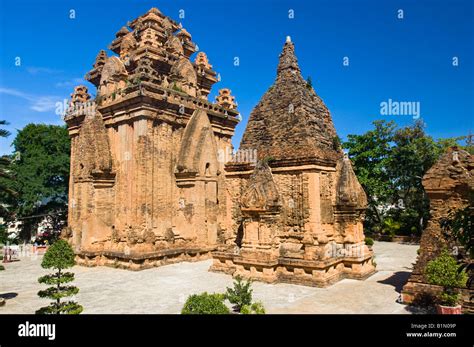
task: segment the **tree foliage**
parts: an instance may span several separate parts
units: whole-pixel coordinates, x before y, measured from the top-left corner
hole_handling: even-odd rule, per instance
[[[11,209],[8,203],[17,195],[13,188],[13,176],[11,170],[11,159],[8,155],[0,156],[0,217],[7,218],[11,212]],[[3,138],[10,136],[10,132],[2,128],[0,128],[0,137]],[[9,124],[5,120],[0,120],[0,127]]]
[[[17,135],[13,142],[15,159],[11,167],[14,178],[13,189],[19,193],[12,202],[15,210],[16,217],[22,219],[22,238],[29,239],[31,233],[44,216],[50,214],[58,216],[56,230],[57,233],[64,224],[66,219],[66,212],[70,163],[70,142],[66,127],[41,124],[27,124]],[[31,218],[31,216],[38,216],[38,218]]]
[[[225,296],[222,294],[209,294],[205,291],[204,293],[191,295],[187,300],[181,312],[183,314],[229,314],[230,312],[226,305],[224,303]]]
[[[226,293],[222,294],[217,293],[213,294],[208,294],[207,292],[197,295],[191,295],[187,300],[182,310],[182,314],[226,314],[231,313],[224,302],[226,299],[233,305],[233,310],[235,313],[248,314],[265,314],[265,308],[261,302],[256,302],[252,303],[252,296],[251,281],[243,281],[241,276],[237,276],[233,284],[234,284],[233,288],[227,288]]]
[[[391,210],[391,215],[393,219],[401,223],[400,228],[403,233],[408,234],[421,234],[424,226],[429,216],[429,201],[424,191],[422,184],[423,175],[434,165],[442,153],[439,147],[433,139],[425,134],[422,122],[417,122],[413,125],[398,129],[394,133],[390,156],[387,167],[387,171],[393,191],[392,201],[397,203],[398,208]]]
[[[266,312],[264,307],[262,303],[260,302],[255,302],[250,305],[246,305],[242,306],[241,311],[239,311],[243,314],[265,314]]]
[[[361,135],[348,135],[348,141],[343,144],[343,147],[347,149],[353,164],[355,172],[368,197],[368,209],[366,213],[366,223],[368,227],[372,229],[378,225],[379,229],[384,219],[378,207],[388,204],[392,202],[393,190],[387,169],[390,159],[392,142],[396,125],[393,121],[389,122],[381,120],[373,122],[375,128]]]
[[[411,125],[399,129],[393,121],[378,120],[374,122],[374,128],[361,135],[348,135],[348,139],[342,146],[347,149],[354,166],[355,172],[368,197],[368,208],[366,213],[365,226],[368,232],[383,233],[391,235],[397,234],[414,235],[421,233],[429,217],[429,202],[422,186],[422,177],[428,170],[450,146],[457,145],[467,137],[461,137],[435,140],[425,133],[423,121],[418,121]],[[469,144],[461,148],[468,150],[472,149]]]
[[[59,240],[49,247],[42,260],[41,266],[46,269],[53,269],[57,272],[46,275],[39,278],[37,282],[53,286],[39,291],[38,296],[42,298],[48,298],[54,301],[47,306],[43,307],[36,311],[37,314],[78,314],[82,312],[83,307],[72,300],[68,301],[60,301],[63,299],[77,294],[80,290],[76,287],[71,285],[64,285],[74,280],[74,274],[71,272],[63,272],[64,269],[70,268],[75,265],[74,257],[74,253],[70,245],[64,240]]]
[[[253,290],[251,288],[251,281],[243,281],[242,277],[238,276],[235,279],[233,288],[227,288],[226,293],[226,297],[230,303],[234,304],[235,309],[237,312],[241,312],[242,307],[251,305],[252,301],[252,294]]]
[[[443,218],[440,222],[446,237],[453,239],[458,240],[472,260],[474,257],[474,215],[473,211],[474,207],[474,195],[472,192],[468,197],[470,202],[465,207],[458,209],[453,209],[449,210],[447,217]]]
[[[466,283],[467,278],[466,273],[462,271],[458,271],[460,267],[455,259],[451,256],[447,250],[443,250],[439,256],[433,260],[429,261],[425,269],[425,275],[427,279],[430,284],[439,285],[447,288],[464,287]]]
[[[443,291],[439,298],[442,304],[451,306],[455,306],[459,299],[459,295],[455,289],[465,287],[467,279],[467,274],[460,266],[455,259],[451,256],[447,250],[443,250],[439,256],[426,264],[425,273],[426,278],[430,284],[438,285],[443,287]]]
[[[474,213],[474,194],[472,193],[468,196],[469,202],[464,208],[450,210],[447,217],[443,218],[440,223],[445,235],[449,239],[455,239],[462,245],[467,255],[462,257],[462,262],[459,271],[466,271],[468,278],[466,285],[469,289],[473,289],[474,279]],[[474,295],[471,290],[471,300],[474,300]]]

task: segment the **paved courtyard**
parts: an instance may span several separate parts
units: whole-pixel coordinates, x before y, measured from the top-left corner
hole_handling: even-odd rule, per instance
[[[136,272],[104,267],[87,268],[76,266],[72,269],[76,276],[75,285],[81,289],[75,300],[84,306],[84,313],[163,313],[172,314],[179,313],[187,297],[191,294],[203,292],[224,292],[226,287],[232,284],[231,276],[208,272],[211,260],[194,263],[180,263]],[[384,313],[410,313],[403,304],[397,302],[401,288],[407,280],[416,257],[418,246],[384,242],[376,242],[374,248],[378,272],[364,281],[345,279],[327,288],[316,288],[286,284],[267,284],[254,282],[254,300],[262,301],[268,313],[367,313],[371,314]],[[34,313],[39,307],[47,305],[48,300],[39,298],[36,293],[47,286],[37,283],[37,278],[49,272],[40,267],[41,257],[26,257],[17,262],[6,264],[6,271],[0,271],[0,296],[7,299],[6,305],[0,308],[0,314],[23,313]]]

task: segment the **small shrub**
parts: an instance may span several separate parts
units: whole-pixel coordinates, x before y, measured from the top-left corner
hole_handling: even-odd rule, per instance
[[[341,147],[341,143],[342,143],[340,138],[338,136],[334,136],[332,140],[332,145],[334,150],[339,150]]]
[[[465,272],[459,272],[459,266],[456,260],[451,256],[447,250],[443,250],[441,254],[436,258],[428,263],[425,270],[425,274],[427,279],[429,283],[442,286],[447,288],[462,287],[466,284],[467,276]]]
[[[397,221],[390,217],[384,220],[383,223],[382,229],[382,233],[391,237],[395,236],[399,231],[402,225],[401,222]]]
[[[365,240],[365,244],[368,246],[373,246],[374,242],[374,240],[372,238],[368,237],[366,237]]]
[[[262,162],[267,163],[265,164],[269,164],[275,161],[276,160],[275,158],[271,156],[266,156],[268,157],[264,157],[262,160]]]
[[[243,305],[240,312],[243,314],[266,314],[265,309],[262,303],[260,302],[255,302],[250,305]]]
[[[444,292],[440,294],[438,298],[441,304],[452,307],[456,306],[459,300],[459,294],[455,293],[452,293]]]
[[[0,271],[6,270],[4,269],[6,268],[2,265],[0,265]]]
[[[226,298],[228,299],[230,303],[234,304],[234,308],[237,312],[241,312],[242,307],[245,305],[251,305],[252,301],[252,296],[251,281],[243,281],[241,277],[237,276],[234,282],[234,288],[227,288],[226,294]]]
[[[425,269],[425,277],[430,284],[438,285],[443,287],[443,293],[438,296],[440,303],[449,306],[455,306],[457,301],[459,300],[459,295],[454,288],[464,287],[467,280],[467,275],[465,271],[461,269],[456,260],[451,256],[447,250],[443,250],[439,256],[433,260],[429,261]]]
[[[225,295],[221,294],[209,294],[205,292],[201,294],[196,294],[189,296],[181,312],[183,314],[230,314],[229,310],[224,303]]]
[[[171,89],[176,91],[179,92],[183,93],[184,92],[182,88],[177,85],[176,82],[174,82]]]
[[[50,274],[43,276],[38,279],[39,283],[49,284],[53,286],[43,290],[39,291],[38,296],[42,298],[48,298],[54,300],[48,306],[43,307],[36,311],[37,314],[78,314],[82,312],[83,308],[82,306],[73,301],[61,302],[61,299],[72,296],[78,293],[79,289],[73,286],[64,284],[74,281],[74,273],[61,271],[75,265],[73,248],[64,240],[59,240],[49,247],[42,260],[41,266],[46,269],[56,269],[55,273]]]

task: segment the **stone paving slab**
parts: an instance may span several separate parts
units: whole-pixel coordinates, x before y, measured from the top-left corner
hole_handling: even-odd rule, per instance
[[[155,313],[174,314],[179,313],[187,297],[192,294],[205,291],[212,292],[224,292],[226,287],[232,285],[232,277],[222,274],[207,272],[212,260],[199,262],[174,264],[136,272],[105,267],[90,268],[75,266],[72,270],[76,275],[75,285],[81,289],[75,300],[84,306],[84,313],[111,313],[115,314],[130,313]],[[397,302],[401,288],[407,280],[413,264],[416,258],[418,246],[385,242],[376,242],[374,246],[378,272],[363,281],[345,279],[327,288],[317,288],[288,284],[269,284],[254,282],[254,300],[262,301],[268,313],[367,313],[372,314],[410,313],[403,304]],[[48,300],[39,298],[36,293],[47,286],[37,283],[37,278],[49,272],[40,267],[41,257],[25,257],[17,262],[5,264],[7,271],[0,271],[0,295],[7,298],[6,306],[0,307],[0,314],[25,313],[32,313],[41,306],[47,305]]]

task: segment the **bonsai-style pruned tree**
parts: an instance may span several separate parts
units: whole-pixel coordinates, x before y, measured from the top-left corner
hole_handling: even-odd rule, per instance
[[[454,258],[449,253],[445,248],[438,257],[428,263],[425,269],[425,274],[426,278],[430,284],[438,285],[443,287],[443,291],[439,297],[440,303],[442,305],[455,307],[459,301],[459,294],[456,289],[466,286],[467,275],[464,270],[460,270],[460,266]]]
[[[83,307],[74,301],[61,301],[61,299],[75,295],[80,291],[77,287],[64,284],[74,281],[74,274],[70,272],[63,272],[64,269],[70,268],[75,264],[73,248],[64,240],[58,240],[50,246],[45,254],[41,264],[42,268],[55,270],[57,272],[43,276],[38,279],[39,283],[44,283],[53,286],[38,292],[38,296],[42,298],[49,298],[54,300],[51,304],[36,311],[37,314],[78,314],[82,312]]]
[[[251,281],[243,281],[242,276],[236,276],[234,283],[234,288],[227,288],[226,294],[226,298],[228,299],[230,303],[234,304],[234,310],[237,312],[241,312],[242,307],[246,306],[250,306],[252,303],[252,294],[253,290],[251,288]]]

